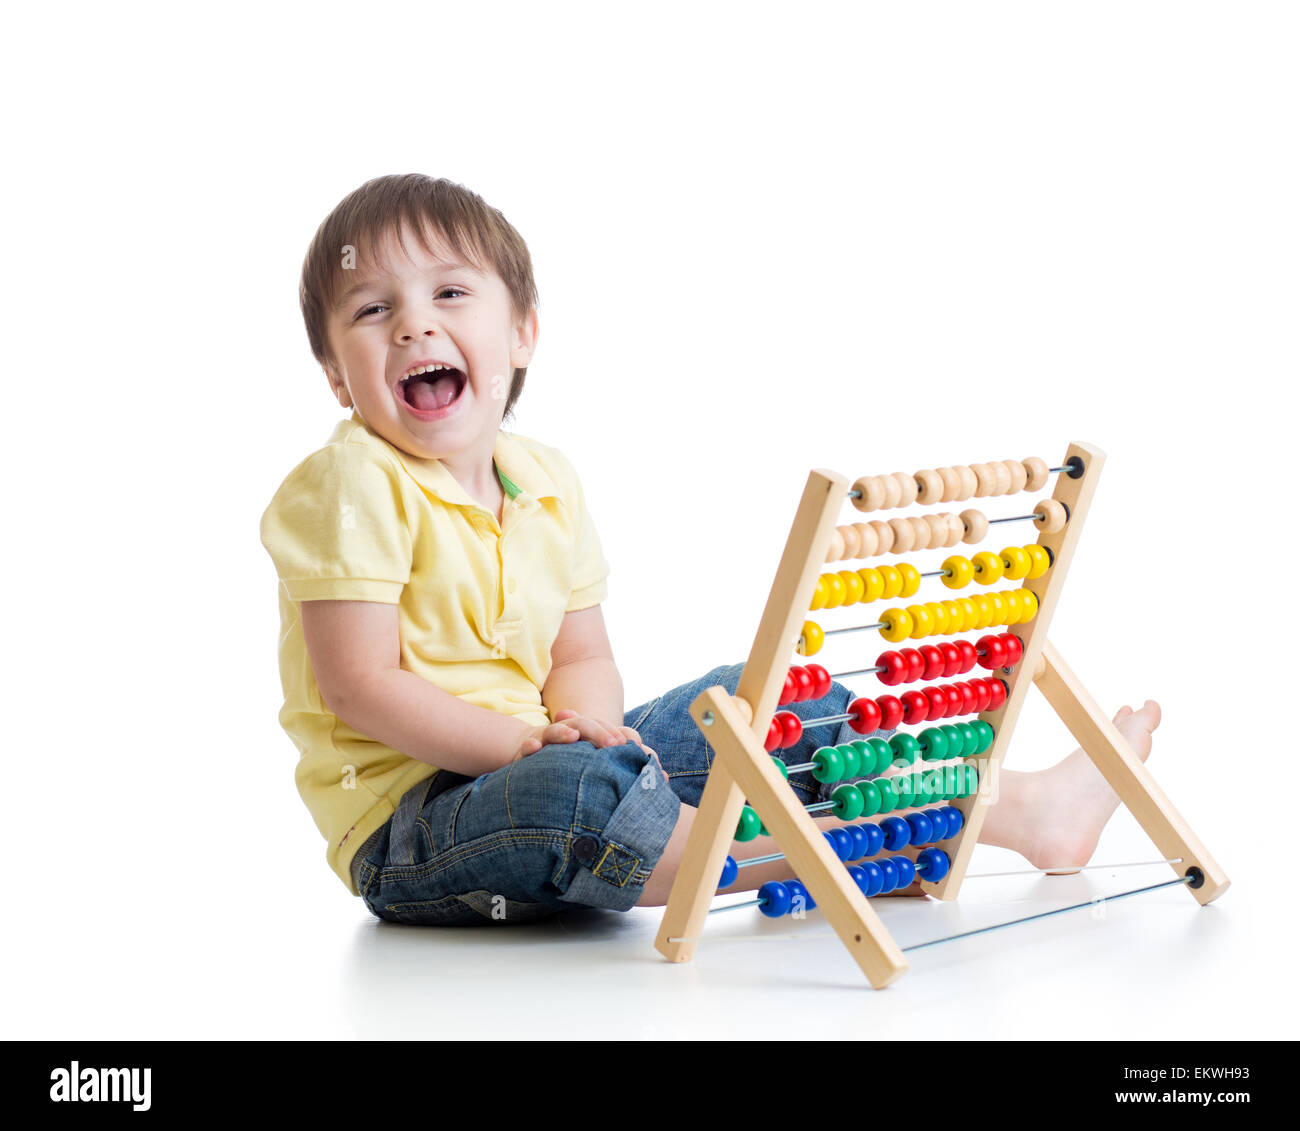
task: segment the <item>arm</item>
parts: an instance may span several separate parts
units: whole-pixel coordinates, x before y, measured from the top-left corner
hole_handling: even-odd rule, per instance
[[[592,721],[594,737],[584,729],[584,736],[598,746],[624,743],[636,734],[624,725],[623,686],[612,653],[601,610],[599,605],[566,614],[551,649],[552,666],[542,690],[542,699],[553,719],[559,720],[571,717]]]
[[[305,641],[317,683],[326,706],[352,729],[420,761],[473,777],[498,769],[518,757],[522,743],[537,730],[521,720],[464,702],[415,674],[401,668],[398,611],[397,605],[358,601],[322,600],[302,602],[301,611]]]

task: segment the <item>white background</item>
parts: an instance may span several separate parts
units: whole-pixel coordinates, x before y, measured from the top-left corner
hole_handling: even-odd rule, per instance
[[[1176,3],[450,5],[41,6],[11,14],[5,97],[6,610],[4,619],[6,900],[4,1037],[563,1035],[592,1029],[623,1036],[748,1035],[770,1007],[790,1033],[926,1032],[941,999],[954,1036],[1291,1036],[1293,664],[1291,597],[1297,348],[1297,18],[1292,5]],[[606,613],[631,706],[718,663],[743,659],[808,468],[861,474],[1062,452],[1077,438],[1109,454],[1051,637],[1107,709],[1152,696],[1164,707],[1152,769],[1235,884],[1207,911],[1174,890],[1100,928],[1063,918],[928,959],[885,995],[867,994],[834,940],[704,947],[693,967],[671,967],[652,952],[653,914],[586,920],[509,938],[380,928],[326,867],[323,844],[293,786],[294,748],[278,726],[276,581],[257,523],[277,484],[341,416],[308,350],[297,305],[298,268],[314,229],[340,198],[373,175],[416,171],[459,180],[500,208],[530,244],[540,290],[541,344],[512,428],[562,448],[581,472],[612,568]],[[1008,761],[1016,769],[1050,765],[1072,745],[1041,700],[1031,696]],[[1152,848],[1121,814],[1096,858],[1148,859]],[[991,922],[1042,900],[1041,880],[1006,896],[972,895]],[[888,911],[919,940],[962,911],[911,906]],[[1044,906],[1165,877],[1070,879]]]

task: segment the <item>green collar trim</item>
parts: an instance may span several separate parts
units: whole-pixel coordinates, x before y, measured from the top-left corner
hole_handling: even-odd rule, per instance
[[[510,499],[514,499],[520,492],[520,488],[510,480],[500,468],[496,466],[496,471],[499,479],[507,495]]]

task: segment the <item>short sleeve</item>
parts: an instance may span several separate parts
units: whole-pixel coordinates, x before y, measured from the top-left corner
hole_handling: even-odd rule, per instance
[[[574,552],[571,590],[566,612],[574,612],[600,604],[606,598],[609,567],[603,555],[600,541],[576,472],[566,465],[565,501],[574,523]]]
[[[261,520],[260,537],[291,600],[358,600],[397,604],[411,573],[412,543],[397,472],[380,453],[362,444],[334,443],[313,454],[296,467],[279,487]]]

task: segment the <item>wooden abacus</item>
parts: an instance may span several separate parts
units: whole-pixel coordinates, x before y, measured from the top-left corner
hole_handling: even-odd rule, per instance
[[[1037,686],[1176,873],[1177,878],[1142,890],[1182,883],[1202,905],[1220,896],[1230,883],[1115,727],[1067,667],[1046,636],[1105,456],[1095,447],[1075,442],[1058,468],[1030,459],[861,478],[854,483],[825,469],[810,472],[754,642],[734,696],[719,686],[704,691],[690,712],[716,754],[655,945],[673,962],[692,959],[717,889],[735,882],[730,842],[768,831],[784,857],[799,879],[752,900],[768,913],[780,913],[789,899],[819,907],[874,988],[886,987],[907,969],[906,959],[868,901],[886,883],[907,888],[915,878],[927,895],[955,899],[988,809],[990,792],[981,784],[995,780],[1030,683]],[[918,737],[906,732],[816,751],[817,780],[832,781],[848,764],[849,777],[914,765],[918,753],[929,768],[919,774],[894,774],[836,787],[832,802],[801,805],[769,751],[797,742],[802,725],[794,713],[773,714],[778,705],[829,689],[830,677],[820,666],[790,668],[790,651],[814,655],[825,636],[876,628],[889,642],[1013,625],[1014,631],[936,647],[886,652],[872,670],[888,685],[966,672],[977,659],[990,671],[987,678],[896,697],[853,700],[846,713],[808,722],[847,722],[859,733],[978,711],[976,723],[932,727]],[[994,523],[1033,521],[1040,531],[1035,545],[948,559],[923,574],[911,563],[822,575],[823,562],[981,542]],[[972,598],[890,607],[877,623],[825,630],[805,618],[809,610],[909,596],[933,576],[953,590],[1006,577],[1022,586]],[[1055,491],[1026,514],[993,519],[974,509],[835,526],[844,501],[865,512],[1040,490],[1056,474]],[[898,855],[855,868],[845,866],[870,838],[866,827],[850,827],[845,837],[826,838],[810,814],[825,811],[848,820],[906,808],[910,815],[881,835]],[[918,808],[934,799],[949,802],[938,810]]]

